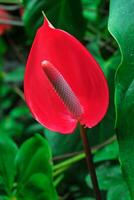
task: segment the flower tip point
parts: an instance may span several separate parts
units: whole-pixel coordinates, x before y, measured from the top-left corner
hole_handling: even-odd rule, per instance
[[[43,17],[44,17],[44,21],[45,25],[46,25],[51,28],[55,28],[53,26],[48,19],[44,11],[42,11]]]
[[[46,17],[45,12],[42,10],[42,14],[44,17],[45,19]]]

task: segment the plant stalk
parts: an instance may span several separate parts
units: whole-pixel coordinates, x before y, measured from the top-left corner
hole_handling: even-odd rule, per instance
[[[95,196],[96,198],[96,200],[101,200],[101,194],[99,188],[98,182],[95,170],[95,167],[93,161],[91,150],[91,148],[89,144],[87,135],[86,128],[84,128],[81,124],[80,127],[80,132],[81,136],[84,149],[86,157],[87,166],[89,171],[89,173],[91,177],[92,182]]]

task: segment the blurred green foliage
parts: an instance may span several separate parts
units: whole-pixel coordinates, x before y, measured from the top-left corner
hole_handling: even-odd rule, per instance
[[[46,140],[41,135],[36,135],[26,141],[22,144],[19,149],[14,142],[7,136],[1,134],[0,139],[0,150],[1,154],[0,167],[0,192],[1,190],[0,197],[4,199],[7,198],[12,199],[23,199],[28,200],[33,199],[37,199],[36,195],[38,194],[38,199],[50,199],[57,200],[57,195],[54,188],[52,178],[52,159],[50,149]]]
[[[33,38],[35,34],[37,27],[39,27],[43,21],[43,15],[41,15],[41,12],[44,11],[46,15],[51,22],[55,27],[60,28],[69,32],[78,38],[82,40],[83,34],[84,34],[85,26],[84,18],[82,16],[82,5],[81,0],[74,1],[70,0],[58,0],[60,1],[52,0],[46,0],[42,1],[34,0],[33,1],[29,0],[23,0],[24,6],[26,8],[23,17],[24,24],[26,28],[26,30],[29,36]],[[76,8],[77,12],[73,12]],[[34,30],[29,29],[30,26]]]
[[[5,200],[55,200],[59,199],[72,200],[94,200],[92,185],[86,167],[79,133],[78,127],[73,135],[62,135],[46,129],[36,122],[32,117],[25,103],[23,93],[23,78],[27,56],[35,34],[37,29],[43,22],[42,9],[54,26],[65,30],[77,37],[93,55],[100,65],[108,81],[110,96],[109,108],[107,114],[99,125],[92,129],[88,129],[88,135],[90,142],[93,147],[94,161],[96,165],[103,200],[130,200],[130,195],[127,187],[127,183],[131,192],[131,196],[133,196],[133,186],[134,180],[130,178],[133,177],[133,153],[132,149],[133,145],[133,124],[132,120],[133,116],[133,62],[134,58],[133,47],[133,37],[134,33],[133,24],[133,9],[134,1],[130,0],[129,3],[113,0],[109,1],[101,0],[23,0],[21,4],[20,1],[7,1],[2,0],[0,5],[12,15],[12,20],[23,23],[23,26],[12,26],[11,30],[3,34],[0,38],[0,199]],[[125,180],[122,173],[118,159],[120,154],[121,164],[124,170]],[[117,125],[117,134],[119,141],[119,149],[116,137],[115,125]],[[116,39],[115,41],[108,31],[108,16],[109,18],[109,30]],[[120,51],[116,42],[117,41],[120,46]],[[116,108],[113,100],[116,99]],[[128,15],[122,14],[126,12],[126,7]],[[123,31],[126,27],[127,31]],[[121,58],[123,62],[120,64]],[[125,22],[125,27],[123,28]]]
[[[133,121],[134,111],[134,72],[133,68],[134,64],[134,48],[133,44],[134,38],[134,22],[133,20],[134,16],[134,12],[132,8],[134,5],[134,1],[130,0],[129,3],[120,0],[117,2],[112,0],[110,7],[109,30],[116,40],[120,48],[121,54],[121,62],[118,68],[116,75],[115,100],[116,116],[116,120],[117,134],[119,143],[120,153],[121,164],[125,179],[127,181],[130,191],[132,200],[134,197],[134,186],[133,188],[134,180],[133,174],[134,168],[134,159],[133,161],[134,154],[132,150],[134,138],[134,125]],[[126,27],[123,31],[121,27],[122,25]]]

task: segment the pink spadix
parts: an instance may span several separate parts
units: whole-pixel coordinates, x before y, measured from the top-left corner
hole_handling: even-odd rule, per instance
[[[78,98],[76,96],[67,82],[59,71],[55,68],[53,64],[46,60],[44,60],[41,64],[43,69],[45,73],[52,85],[55,90],[59,96],[74,118],[79,119],[83,112],[83,109],[80,103]]]

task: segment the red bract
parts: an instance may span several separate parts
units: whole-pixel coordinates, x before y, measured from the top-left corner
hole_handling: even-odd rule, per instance
[[[10,20],[10,15],[5,11],[6,10],[0,9],[0,19],[6,20]],[[10,25],[4,24],[0,24],[0,35],[4,34],[6,30],[8,30],[12,27]]]
[[[44,24],[39,29],[36,34],[28,60],[25,73],[24,86],[25,99],[35,119],[49,129],[62,133],[72,133],[78,122],[90,128],[98,124],[105,114],[108,106],[109,97],[107,83],[102,71],[92,56],[79,41],[65,31],[59,29],[55,29],[45,17]]]

